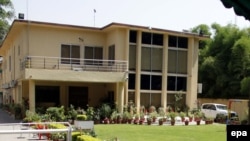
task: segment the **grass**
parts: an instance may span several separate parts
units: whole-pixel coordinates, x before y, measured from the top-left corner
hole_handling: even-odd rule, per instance
[[[118,138],[119,141],[226,141],[226,125],[219,124],[209,125],[202,125],[196,126],[198,125],[180,126],[167,126],[169,125],[158,126],[150,125],[152,126],[145,125],[113,124],[107,124],[109,125],[102,124],[98,124],[100,125],[95,125],[95,131],[97,135],[97,138],[107,141],[111,141],[112,138]]]

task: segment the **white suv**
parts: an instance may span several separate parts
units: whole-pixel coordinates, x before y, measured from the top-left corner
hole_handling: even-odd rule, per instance
[[[203,104],[202,104],[201,108],[201,112],[204,113],[205,117],[212,118],[214,118],[216,121],[216,119],[218,115],[218,114],[222,114],[227,117],[228,115],[228,110],[227,106],[223,104],[211,103],[205,103]],[[238,115],[237,114],[235,111],[230,111],[230,117],[234,117]]]

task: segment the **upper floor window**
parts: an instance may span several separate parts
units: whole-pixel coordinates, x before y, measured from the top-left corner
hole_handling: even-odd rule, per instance
[[[188,38],[186,37],[181,37],[169,35],[168,40],[168,46],[170,47],[185,48],[187,49],[188,47]]]
[[[163,44],[163,34],[159,34],[146,32],[142,32],[142,44],[149,44],[162,46]]]
[[[103,60],[103,48],[101,47],[96,47],[86,46],[85,48],[84,57],[86,60],[85,59],[85,64],[92,65],[101,65],[102,60],[101,62],[102,58]]]
[[[70,45],[62,44],[61,47],[61,63],[64,64],[80,64],[80,46],[76,45]]]
[[[131,30],[130,33],[129,38],[129,42],[132,43],[136,43],[137,39],[137,31]]]
[[[109,60],[113,60],[114,61],[110,61],[109,64],[110,65],[114,64],[115,56],[115,45],[111,45],[110,47],[109,45],[109,49],[108,58]]]

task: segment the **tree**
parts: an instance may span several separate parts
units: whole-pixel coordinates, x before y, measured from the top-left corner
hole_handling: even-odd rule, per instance
[[[9,20],[13,19],[14,17],[14,11],[12,2],[9,0],[0,0],[0,44],[1,44],[8,31],[9,27]]]
[[[246,98],[247,96],[246,94],[240,93],[241,83],[242,79],[246,77],[250,76],[250,46],[249,29],[244,29],[240,30],[237,26],[229,24],[229,25],[223,27],[215,23],[210,26],[215,31],[211,40],[205,42],[203,48],[200,48],[199,57],[199,77],[198,81],[203,84],[203,94],[198,96],[204,97],[221,98]]]

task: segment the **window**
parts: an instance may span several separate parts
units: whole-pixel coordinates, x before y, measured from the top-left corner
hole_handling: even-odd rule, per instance
[[[62,44],[61,47],[61,59],[62,57],[61,62],[63,64],[80,64],[80,46],[76,45],[68,45]]]
[[[162,106],[160,105],[161,101],[161,94],[159,93],[141,93],[140,96],[140,105],[149,106],[153,105],[157,107],[158,107]]]
[[[136,45],[130,45],[129,50],[129,70],[135,70],[136,66]]]
[[[163,46],[163,34],[159,34],[146,32],[142,32],[142,44],[149,44]]]
[[[9,56],[9,71],[11,71],[11,56]]]
[[[172,73],[187,74],[187,59],[188,61],[187,55],[187,51],[183,50],[175,50],[169,49],[168,52],[168,73]]]
[[[129,38],[129,42],[132,43],[136,43],[137,39],[137,31],[131,30],[130,33]]]
[[[109,60],[113,60],[111,61],[109,61],[109,65],[113,65],[114,64],[115,56],[115,45],[111,45],[110,47],[109,45],[109,55],[108,53],[109,57],[108,55],[109,59]]]
[[[162,72],[162,54],[163,56],[162,48],[154,48],[146,47],[142,47],[141,62],[141,70],[144,71],[145,71]]]
[[[171,47],[183,48],[187,49],[188,47],[188,38],[186,37],[181,37],[169,35],[168,40],[168,46]]]
[[[167,85],[167,90],[178,91],[186,91],[187,79],[186,77],[174,76],[168,76],[167,83],[168,87]]]
[[[148,90],[161,90],[162,88],[162,76],[158,75],[146,75],[142,74],[141,77],[141,89]]]
[[[129,89],[135,89],[135,74],[133,74],[129,73],[128,86]]]
[[[18,56],[20,56],[20,51],[21,53],[20,49],[20,45],[18,45]]]
[[[103,48],[101,47],[96,47],[86,46],[85,49],[85,54],[84,52],[85,56],[84,54],[86,61],[85,59],[85,64],[88,65],[102,65],[103,53]]]

